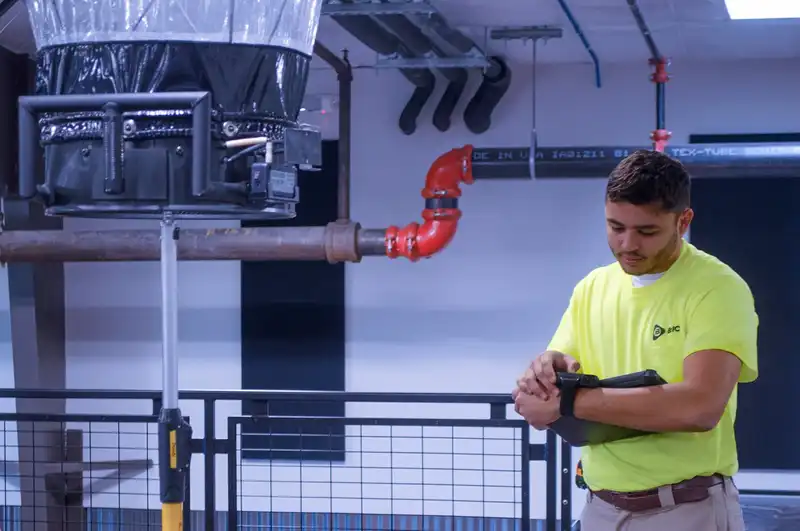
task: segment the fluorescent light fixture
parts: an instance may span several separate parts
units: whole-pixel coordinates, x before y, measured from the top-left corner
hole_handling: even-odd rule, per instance
[[[781,19],[800,18],[800,0],[725,0],[726,5],[730,18],[734,20],[777,19]]]

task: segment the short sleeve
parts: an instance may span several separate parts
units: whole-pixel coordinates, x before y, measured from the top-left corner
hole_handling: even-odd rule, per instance
[[[580,285],[573,290],[568,307],[562,316],[558,327],[547,348],[547,350],[557,351],[570,356],[580,361],[580,353],[578,347],[577,335],[575,330],[579,300]]]
[[[731,276],[718,282],[704,294],[690,314],[688,322],[686,356],[702,350],[720,350],[729,352],[737,356],[743,363],[739,383],[753,382],[758,377],[757,350],[757,339],[758,319],[752,294],[746,282],[739,277]]]

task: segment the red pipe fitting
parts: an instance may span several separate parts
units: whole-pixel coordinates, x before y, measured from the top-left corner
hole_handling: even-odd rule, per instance
[[[458,221],[463,213],[456,207],[424,208],[422,215],[424,221],[422,225],[413,222],[401,229],[396,226],[389,227],[385,234],[386,257],[393,258],[403,256],[414,262],[422,258],[427,258],[444,249],[455,236]],[[426,200],[435,199],[458,199],[461,195],[460,183],[471,184],[475,181],[472,172],[472,145],[452,150],[438,157],[427,173],[425,186],[421,193]]]
[[[651,80],[656,83],[660,83],[663,84],[667,83],[670,79],[669,75],[666,69],[669,64],[668,60],[664,58],[652,59],[648,60],[650,65],[654,66],[655,70],[651,76]]]
[[[663,129],[658,129],[653,131],[650,135],[650,137],[653,142],[654,146],[654,150],[660,152],[664,152],[667,144],[671,137],[671,132]]]

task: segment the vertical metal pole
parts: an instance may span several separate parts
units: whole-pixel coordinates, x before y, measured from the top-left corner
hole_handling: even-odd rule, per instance
[[[536,154],[538,143],[538,138],[536,126],[536,86],[537,78],[536,74],[537,64],[537,48],[538,38],[531,38],[532,46],[532,84],[531,88],[532,96],[532,112],[531,119],[532,123],[531,128],[529,161],[529,168],[531,179],[536,179]]]
[[[159,418],[159,463],[160,497],[162,504],[162,530],[167,531],[181,531],[183,527],[183,505],[185,497],[185,484],[190,455],[185,436],[191,430],[183,422],[178,400],[178,362],[177,345],[178,341],[177,328],[178,321],[177,242],[179,231],[171,216],[165,215],[161,223],[161,265],[163,357],[163,385],[162,408]]]
[[[161,234],[160,238],[161,250],[160,262],[161,266],[162,312],[162,327],[163,349],[162,353],[163,371],[163,409],[178,409],[178,366],[177,345],[178,341],[177,332],[178,311],[177,250],[178,228],[170,216],[165,216],[161,223]]]
[[[346,67],[345,72],[338,72],[339,100],[338,159],[338,188],[337,219],[341,221],[350,219],[350,187],[351,159],[352,83],[353,79],[352,68],[348,58],[348,54],[345,50],[343,61]]]

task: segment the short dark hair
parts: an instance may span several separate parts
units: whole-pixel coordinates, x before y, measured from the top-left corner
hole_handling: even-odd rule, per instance
[[[680,212],[689,207],[691,182],[690,175],[679,161],[661,152],[648,150],[637,150],[619,163],[609,176],[606,189],[606,200],[613,202],[627,202],[635,205],[660,204],[663,209],[672,212]]]

